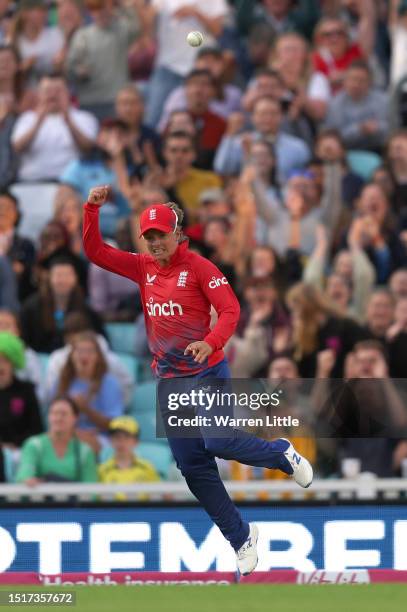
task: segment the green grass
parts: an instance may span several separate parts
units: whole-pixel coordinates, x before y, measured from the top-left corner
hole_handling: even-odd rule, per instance
[[[77,602],[75,606],[66,606],[54,608],[49,606],[34,606],[35,611],[48,611],[55,609],[71,610],[74,612],[244,612],[405,612],[407,608],[407,585],[376,584],[374,585],[319,585],[315,586],[275,585],[189,586],[118,586],[104,587],[100,586],[71,588],[77,593]],[[30,592],[40,589],[27,587],[1,587],[1,590],[10,590]],[[56,592],[63,592],[63,589],[53,587]],[[49,587],[41,590],[50,591]]]

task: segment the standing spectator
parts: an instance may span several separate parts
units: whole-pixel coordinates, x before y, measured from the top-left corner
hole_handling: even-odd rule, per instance
[[[14,127],[12,135],[12,143],[15,151],[20,157],[18,175],[19,181],[39,181],[56,180],[68,163],[78,157],[81,152],[90,150],[97,133],[97,122],[91,114],[74,108],[70,104],[68,91],[64,79],[58,76],[54,77],[47,77],[41,79],[38,92],[38,103],[35,110],[23,113],[18,119]]]
[[[28,438],[23,445],[20,462],[16,477],[16,482],[23,482],[29,486],[35,486],[43,482],[97,482],[97,472],[95,456],[90,447],[78,439],[75,434],[75,429],[80,412],[78,407],[71,398],[61,396],[51,403],[48,413],[48,428],[47,432]]]
[[[308,147],[302,140],[284,133],[282,129],[283,114],[280,102],[270,97],[264,97],[257,100],[254,106],[252,116],[254,131],[248,134],[254,139],[265,139],[273,144],[277,162],[278,180],[284,182],[291,172],[306,165],[310,158],[310,152]],[[248,141],[247,134],[241,134],[245,121],[244,116],[235,113],[230,116],[225,134],[219,147],[214,162],[214,168],[220,174],[229,175],[238,173],[244,160],[244,144]]]
[[[109,426],[109,431],[110,443],[114,451],[114,456],[109,459],[99,466],[99,481],[108,484],[126,484],[142,482],[155,482],[160,480],[160,477],[152,463],[138,457],[135,451],[138,445],[139,433],[139,425],[132,417],[119,417],[112,420]],[[121,500],[126,499],[125,495],[119,494]]]
[[[78,277],[75,268],[70,259],[62,258],[55,258],[49,264],[49,281],[24,302],[21,313],[22,337],[29,346],[38,352],[50,353],[54,350],[63,346],[63,327],[65,316],[74,310],[86,313],[90,317],[93,329],[102,333],[102,325],[99,318],[86,304],[83,292],[79,285]]]
[[[18,299],[17,284],[15,275],[11,263],[7,257],[0,255],[0,308],[8,308],[15,311],[18,311],[20,305]]]
[[[273,37],[283,32],[290,31],[296,31],[307,37],[311,37],[312,32],[317,21],[320,15],[320,3],[315,0],[301,0],[297,2],[294,0],[266,0],[260,4],[252,0],[248,0],[242,3],[237,3],[237,22],[239,29],[245,33],[254,27],[258,22],[262,23],[266,22],[271,27]]]
[[[160,179],[161,186],[166,190],[171,198],[179,202],[186,211],[188,216],[188,222],[191,223],[197,219],[199,203],[199,195],[204,189],[221,186],[221,180],[215,173],[195,168],[192,165],[195,159],[196,155],[194,140],[189,134],[182,132],[175,132],[168,135],[164,143],[163,154],[166,165],[163,173]]]
[[[155,66],[149,85],[146,118],[147,123],[151,126],[157,125],[161,116],[164,103],[172,90],[181,84],[183,77],[189,73],[199,50],[186,44],[186,38],[189,32],[195,30],[201,31],[207,44],[212,46],[222,34],[228,10],[226,0],[213,0],[203,3],[198,0],[153,0],[150,10],[155,21],[158,50]]]
[[[61,30],[64,38],[64,43],[62,49],[53,57],[53,65],[55,71],[62,72],[64,69],[70,44],[75,33],[83,24],[83,15],[80,0],[60,0],[57,4],[57,21],[59,29]]]
[[[43,76],[52,73],[54,66],[54,60],[62,49],[64,44],[63,35],[59,28],[52,26],[47,26],[48,15],[47,6],[44,0],[22,0],[16,17],[14,37],[13,41],[17,49],[22,60],[21,69],[26,76],[31,86],[35,87],[39,79]]]
[[[354,61],[345,73],[343,88],[333,99],[329,105],[327,118],[325,123],[326,127],[338,130],[346,147],[352,149],[371,150],[381,152],[389,131],[389,101],[386,93],[372,89],[371,75],[368,65],[363,61]]]
[[[139,32],[139,21],[137,9],[137,2],[132,0],[125,9],[121,2],[120,8],[115,10],[113,0],[85,0],[85,7],[93,20],[91,24],[78,28],[73,36],[67,56],[67,66],[68,76],[73,85],[78,96],[81,108],[92,113],[101,121],[114,115],[114,101],[118,92],[129,80],[127,56],[129,47],[136,38]]]
[[[12,448],[19,447],[27,437],[39,433],[43,430],[38,401],[32,384],[18,379],[15,375],[15,371],[24,368],[24,346],[20,339],[14,335],[7,332],[0,332],[0,442]]]
[[[17,278],[18,288],[18,296],[21,301],[30,293],[32,287],[31,282],[31,272],[35,257],[35,251],[33,243],[27,238],[19,235],[17,227],[21,216],[18,206],[18,201],[14,195],[8,191],[4,191],[0,193],[0,255],[6,255],[11,262]]]
[[[68,395],[73,398],[80,411],[77,428],[78,437],[91,445],[93,449],[97,450],[99,446],[98,435],[107,431],[111,420],[123,414],[124,410],[123,398],[119,383],[115,377],[108,372],[108,367],[95,335],[91,332],[84,332],[77,335],[72,344],[72,348],[67,360],[58,377],[54,382],[52,397],[63,395]]]

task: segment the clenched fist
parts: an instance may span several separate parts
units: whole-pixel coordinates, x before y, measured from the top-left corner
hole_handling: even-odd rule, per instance
[[[87,201],[90,203],[100,206],[102,206],[107,200],[110,192],[110,188],[107,184],[103,186],[100,186],[92,188],[89,193]]]

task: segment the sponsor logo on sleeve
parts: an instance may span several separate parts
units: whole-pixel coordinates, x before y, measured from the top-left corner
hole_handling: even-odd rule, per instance
[[[229,284],[227,280],[224,276],[222,278],[218,278],[213,276],[210,282],[209,283],[209,288],[214,289],[222,285],[227,285]]]

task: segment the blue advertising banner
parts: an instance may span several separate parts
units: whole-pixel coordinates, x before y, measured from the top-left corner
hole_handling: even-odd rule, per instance
[[[39,572],[45,574],[58,574],[62,572],[81,572],[104,573],[141,570],[171,572],[187,571],[202,572],[210,570],[235,571],[235,553],[200,507],[124,507],[102,508],[48,508],[0,509],[0,571]],[[245,519],[256,522],[259,527],[259,571],[288,568],[306,572],[322,569],[339,571],[358,568],[407,569],[407,506],[393,505],[316,506],[263,506],[243,507],[241,511]]]

